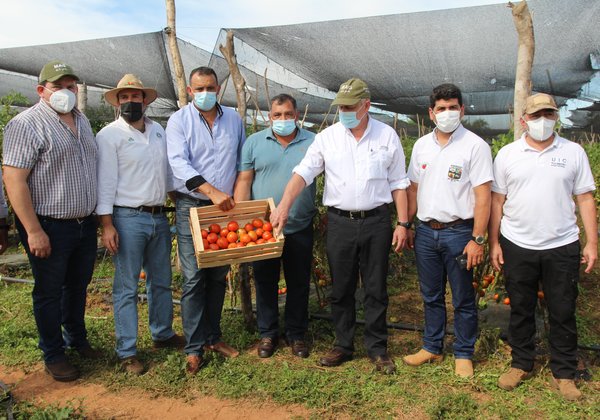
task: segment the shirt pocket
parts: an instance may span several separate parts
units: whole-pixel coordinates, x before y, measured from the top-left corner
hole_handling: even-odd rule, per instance
[[[378,150],[370,152],[369,158],[367,164],[368,171],[367,169],[369,179],[387,179],[388,175],[388,169],[392,161],[392,152],[382,148]]]

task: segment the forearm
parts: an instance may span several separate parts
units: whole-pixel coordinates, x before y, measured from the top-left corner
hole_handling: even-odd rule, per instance
[[[417,211],[417,200],[418,184],[411,182],[411,184],[406,191],[407,195],[407,221],[413,221],[416,215]]]
[[[210,198],[216,193],[222,192],[208,182],[205,182],[197,188],[196,187],[195,191],[203,194]]]
[[[14,212],[25,229],[28,234],[38,232],[42,230],[39,220],[34,210],[31,197],[31,193],[27,183],[23,181],[13,182],[7,180],[6,184],[7,194],[12,206]]]
[[[598,240],[598,228],[596,204],[594,198],[593,193],[590,192],[577,196],[578,206],[586,237],[586,243],[597,246]]]
[[[111,214],[107,214],[105,215],[99,215],[99,220],[102,227],[104,229],[108,228],[113,226],[112,216]]]
[[[490,218],[491,204],[491,182],[480,185],[474,188],[475,201],[474,212],[474,219],[473,236],[484,236],[487,230],[488,224]]]
[[[396,210],[397,214],[397,222],[406,222],[412,220],[408,218],[407,189],[400,189],[392,191],[392,195]]]
[[[246,201],[251,199],[251,188],[254,174],[252,170],[239,171],[235,184],[234,189],[234,200],[237,202],[242,201]]]
[[[503,209],[503,205],[505,200],[505,196],[501,194],[496,193],[492,193],[491,209],[489,222],[488,225],[488,240],[491,246],[499,243],[500,227]]]
[[[306,186],[306,183],[302,177],[298,174],[294,173],[291,178],[286,187],[282,198],[280,202],[277,207],[287,213],[290,209],[296,199]]]

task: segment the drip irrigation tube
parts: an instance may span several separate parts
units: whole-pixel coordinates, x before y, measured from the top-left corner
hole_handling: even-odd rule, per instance
[[[424,327],[419,325],[400,323],[387,323],[387,328],[399,330],[422,332],[424,331]],[[8,283],[15,283],[34,284],[34,280],[25,279],[21,279],[2,276],[0,274],[0,281],[4,281]],[[578,344],[578,349],[591,351],[600,352],[600,344],[592,344],[590,345]],[[310,319],[332,321],[331,315],[325,314],[313,313],[308,315]],[[147,294],[138,294],[138,298],[140,302],[147,301]],[[364,325],[365,321],[361,319],[357,319],[355,324]],[[173,298],[173,304],[177,305],[181,305],[181,301]],[[230,308],[229,311],[241,312],[241,308]],[[449,328],[446,333],[453,335],[454,333],[453,329]],[[108,280],[106,279],[95,279],[98,280]],[[255,309],[252,313],[256,313]]]

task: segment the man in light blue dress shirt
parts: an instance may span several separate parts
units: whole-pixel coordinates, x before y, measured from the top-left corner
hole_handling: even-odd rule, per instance
[[[236,357],[240,353],[221,340],[220,321],[226,286],[225,278],[230,266],[198,269],[189,222],[189,208],[215,204],[225,211],[234,207],[235,203],[232,197],[242,145],[245,139],[245,130],[241,118],[234,110],[222,107],[216,102],[220,88],[217,76],[213,69],[201,66],[191,71],[187,93],[193,97],[193,101],[170,117],[166,128],[168,157],[173,174],[173,182],[176,189],[176,203],[178,251],[184,280],[181,302],[183,328],[186,340],[187,372],[194,375],[204,364],[204,350],[217,351],[227,357]]]

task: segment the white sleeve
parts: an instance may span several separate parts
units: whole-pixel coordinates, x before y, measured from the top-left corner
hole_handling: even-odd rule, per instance
[[[292,171],[303,178],[307,186],[311,184],[318,175],[324,171],[323,141],[323,137],[321,134],[317,134],[314,141],[309,147],[303,159]]]
[[[573,190],[573,194],[578,195],[593,191],[596,189],[594,177],[591,170],[588,157],[584,150],[581,146],[577,145],[579,151],[579,155],[577,171],[576,177],[574,183]]]
[[[498,153],[494,161],[493,166],[493,178],[492,191],[500,194],[507,195],[506,165],[506,156],[505,149],[501,149]]]
[[[105,215],[113,213],[113,207],[116,195],[118,176],[118,159],[116,147],[110,135],[110,129],[102,129],[96,136],[98,147],[98,163],[97,170],[98,178],[97,182],[98,188],[98,200],[96,210],[97,215]]]

